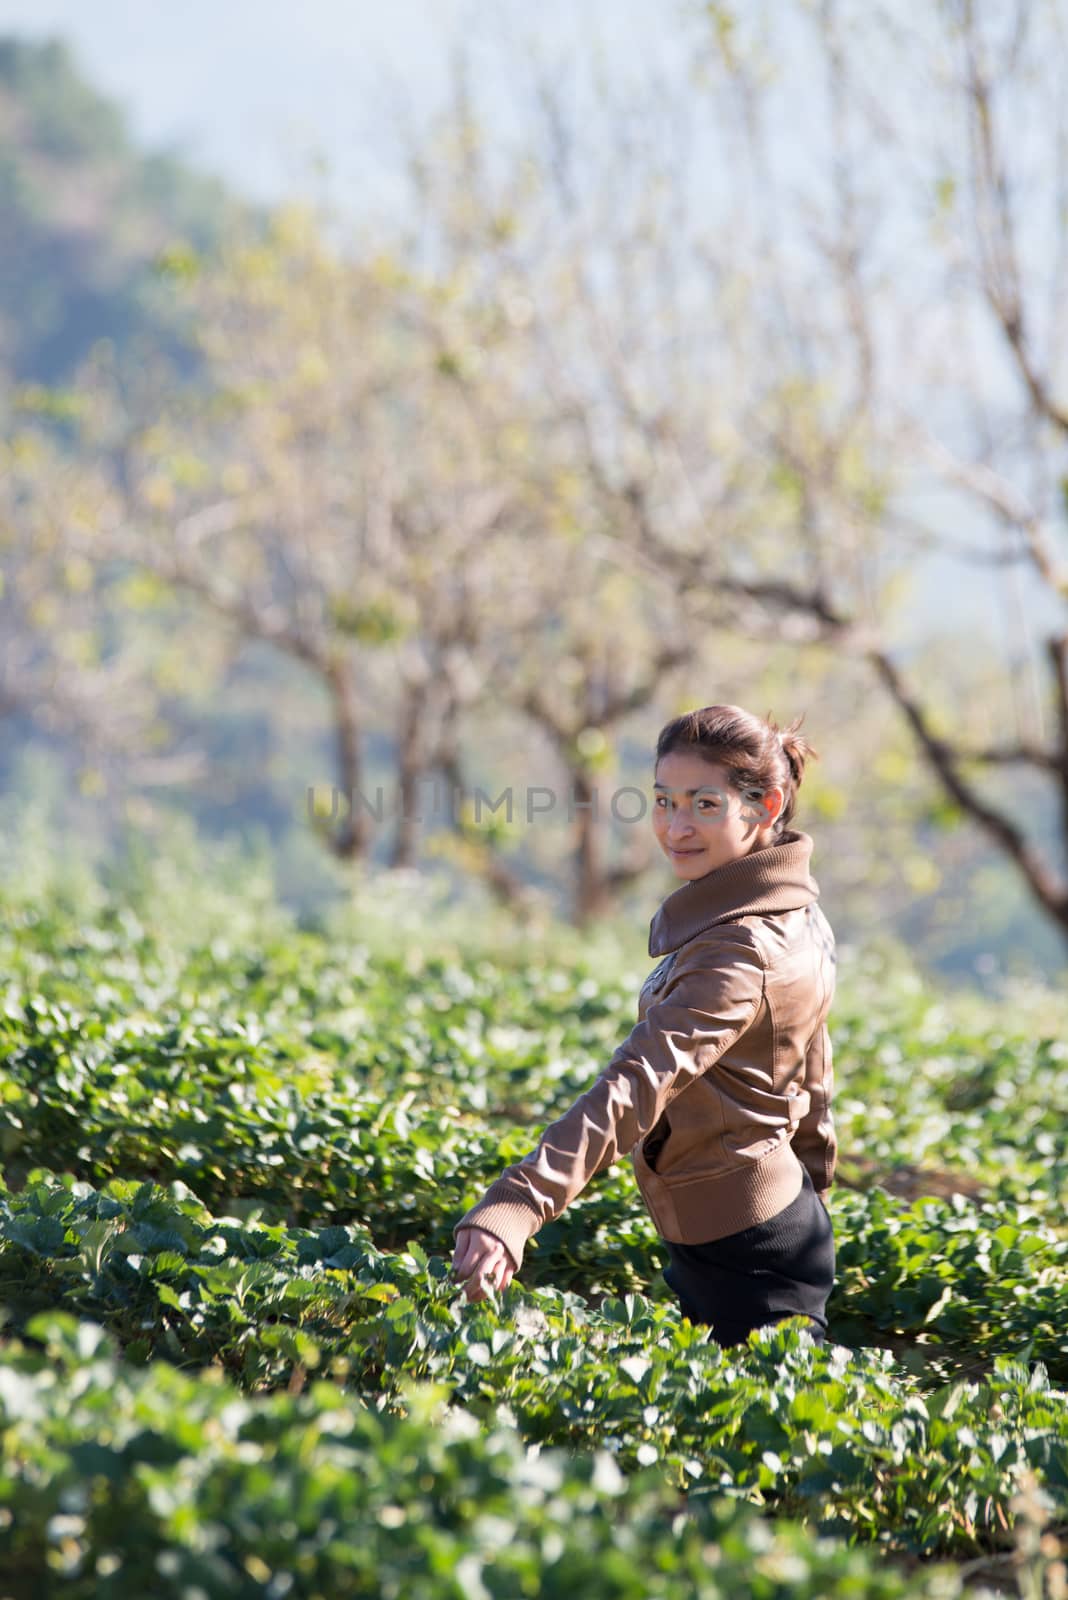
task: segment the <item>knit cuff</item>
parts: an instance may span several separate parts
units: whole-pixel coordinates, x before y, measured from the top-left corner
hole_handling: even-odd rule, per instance
[[[454,1237],[460,1228],[476,1226],[492,1234],[502,1242],[513,1259],[514,1271],[518,1272],[522,1264],[526,1242],[537,1230],[540,1224],[537,1214],[530,1206],[519,1200],[494,1197],[492,1185],[485,1198],[464,1215],[453,1229]]]

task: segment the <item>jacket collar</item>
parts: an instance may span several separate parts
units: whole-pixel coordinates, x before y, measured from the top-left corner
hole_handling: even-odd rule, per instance
[[[819,898],[819,886],[808,870],[814,842],[806,832],[787,828],[777,842],[709,871],[704,877],[686,882],[666,897],[651,920],[648,949],[650,956],[663,956],[714,924],[751,914],[781,912],[801,907]]]

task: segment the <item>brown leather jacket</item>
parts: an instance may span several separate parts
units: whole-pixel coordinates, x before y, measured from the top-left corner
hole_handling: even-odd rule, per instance
[[[454,1227],[479,1226],[502,1240],[519,1270],[527,1239],[566,1208],[598,1172],[629,1153],[642,1198],[661,1237],[680,1243],[705,1243],[767,1220],[789,1205],[801,1191],[804,1165],[823,1200],[833,1180],[837,1149],[831,1106],[833,1087],[832,1047],[826,1021],[835,991],[835,941],[809,870],[813,841],[804,831],[786,829],[778,841],[680,886],[665,898],[650,924],[649,954],[663,958],[640,989],[637,1023],[590,1089],[546,1129],[534,1151],[504,1171]]]

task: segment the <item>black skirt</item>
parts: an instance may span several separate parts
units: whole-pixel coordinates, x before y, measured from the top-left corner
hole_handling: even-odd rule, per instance
[[[806,1169],[800,1194],[790,1205],[769,1220],[709,1243],[690,1245],[661,1240],[671,1259],[662,1276],[679,1298],[681,1310],[692,1322],[710,1326],[717,1342],[726,1346],[743,1342],[751,1330],[800,1314],[812,1321],[808,1330],[815,1343],[824,1344],[827,1330],[826,1304],[835,1282],[835,1253],[832,1223]]]

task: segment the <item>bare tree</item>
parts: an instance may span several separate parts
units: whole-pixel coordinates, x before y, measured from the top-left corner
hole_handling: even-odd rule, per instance
[[[439,168],[423,187],[446,254],[465,252],[484,291],[523,309],[530,338],[524,385],[509,394],[516,415],[541,414],[536,446],[519,469],[545,504],[579,503],[586,541],[610,548],[625,571],[674,582],[682,628],[714,626],[751,639],[821,645],[870,670],[902,717],[936,784],[1012,861],[1038,905],[1068,931],[1068,882],[1018,806],[1008,811],[983,786],[1010,764],[1054,785],[1063,854],[1068,848],[1068,741],[1064,564],[1057,559],[1055,522],[1063,513],[1065,406],[1056,393],[1057,353],[1064,349],[1063,265],[1068,258],[1066,192],[1065,29],[1057,8],[955,1],[921,16],[901,4],[866,9],[845,0],[715,12],[699,59],[711,114],[703,150],[722,181],[706,190],[713,226],[697,231],[686,211],[696,103],[653,89],[591,141],[565,74],[535,76],[533,99],[542,119],[531,201],[520,216],[491,168],[468,110],[462,203]],[[1005,572],[1006,631],[1018,650],[1006,680],[975,661],[971,693],[952,710],[909,682],[891,603],[910,562],[931,552]],[[914,509],[919,493],[938,481],[963,491],[950,505],[969,527],[965,538]],[[1048,690],[1023,638],[1047,614]],[[805,162],[791,160],[780,133],[803,119]],[[1020,724],[1007,739],[982,737],[990,719]],[[469,217],[501,217],[509,227],[472,233]],[[1014,586],[1025,564],[1034,578],[1026,600]],[[913,115],[921,93],[930,115]]]
[[[423,290],[380,262],[349,262],[328,250],[306,214],[281,213],[268,241],[235,240],[223,263],[205,268],[189,288],[211,387],[179,391],[168,373],[152,373],[132,396],[106,371],[86,376],[96,401],[83,447],[111,465],[111,493],[84,542],[96,558],[121,559],[192,596],[238,638],[269,644],[319,681],[329,707],[335,745],[336,788],[349,804],[317,825],[330,850],[343,861],[366,857],[371,845],[375,809],[365,795],[364,737],[386,706],[394,708],[399,792],[392,864],[411,863],[419,840],[413,800],[416,781],[452,748],[457,712],[482,689],[492,664],[482,657],[484,590],[494,581],[503,604],[511,565],[502,547],[515,534],[514,493],[486,472],[481,442],[450,413],[449,383],[414,311]]]
[[[821,414],[806,449],[785,413],[769,431],[768,445],[798,485],[798,522],[808,552],[806,581],[780,590],[775,601],[866,661],[904,720],[932,776],[947,798],[1010,859],[1036,902],[1068,938],[1068,879],[1054,858],[1068,856],[1068,565],[1058,554],[1068,417],[1055,377],[1068,329],[1063,287],[1068,250],[1068,126],[1060,87],[1068,60],[1064,19],[1056,8],[955,1],[919,16],[907,7],[886,5],[863,14],[844,0],[823,0],[793,17],[823,67],[829,151],[821,190],[774,195],[779,221],[764,237],[779,285],[785,284],[784,257],[807,234],[823,277],[785,301],[802,347],[813,348],[824,316],[843,367],[832,387],[839,415]],[[1003,573],[995,592],[1006,611],[1005,633],[1015,648],[1007,671],[991,684],[986,648],[972,660],[972,694],[951,712],[914,681],[888,640],[894,624],[872,603],[858,633],[856,601],[836,575],[841,528],[862,526],[900,548],[939,552],[968,568]],[[1011,769],[1051,786],[1060,835],[1055,849],[1044,843],[1030,806],[1000,804],[989,783]],[[955,492],[942,503],[969,531],[965,539],[906,504],[933,481]],[[757,73],[736,58],[719,64],[746,85],[747,125],[756,141]],[[928,113],[918,121],[911,112],[921,96]],[[999,737],[983,737],[979,723],[996,725]],[[1036,635],[1042,620],[1049,631],[1039,652]]]

